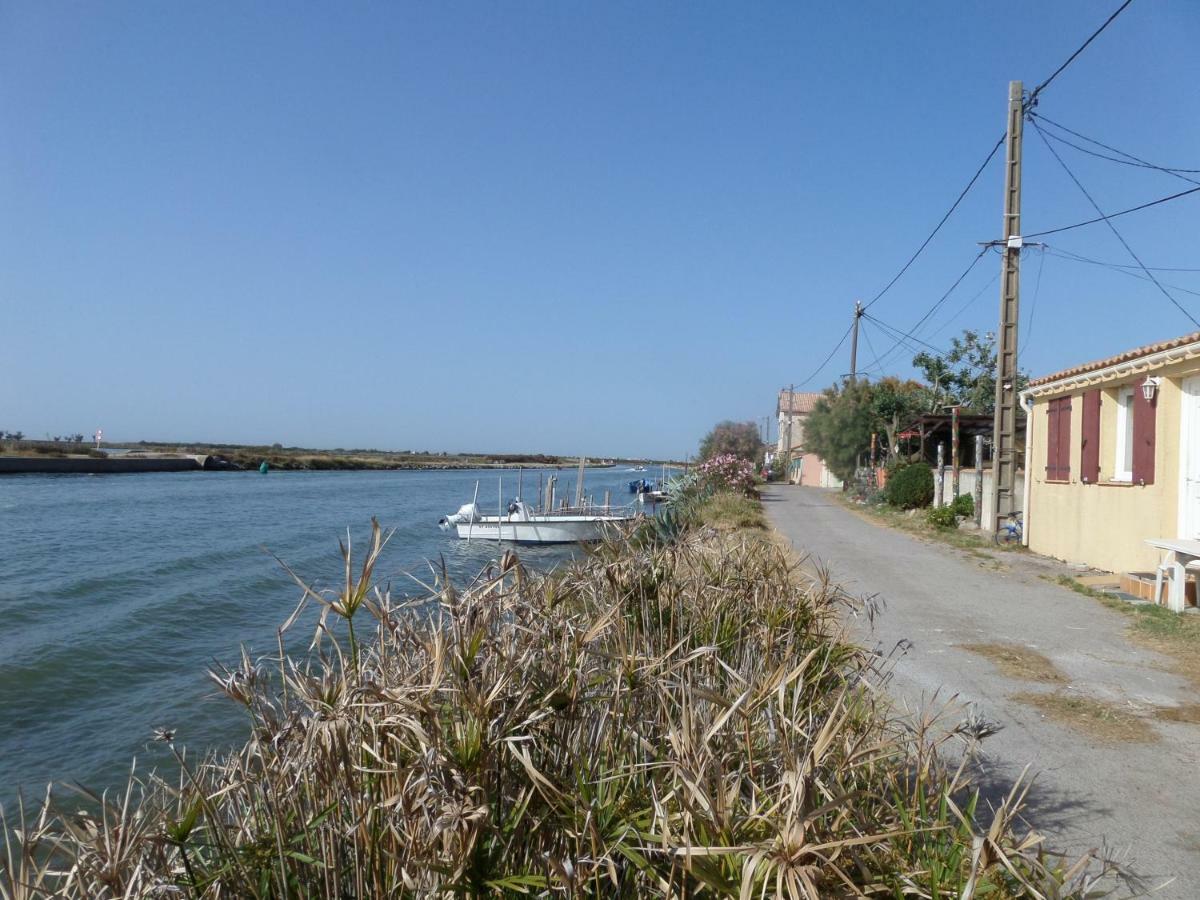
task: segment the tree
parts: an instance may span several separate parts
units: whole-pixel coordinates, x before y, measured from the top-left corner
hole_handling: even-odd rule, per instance
[[[757,424],[750,421],[740,423],[728,420],[718,423],[700,442],[699,454],[701,462],[728,453],[758,465],[762,459],[764,450]]]
[[[870,448],[870,436],[879,428],[879,416],[875,409],[876,389],[870,382],[860,380],[829,388],[816,403],[805,424],[804,439],[805,450],[819,455],[834,474],[845,482],[854,476],[862,454]]]
[[[934,413],[946,405],[960,405],[975,413],[992,413],[995,407],[996,340],[994,334],[965,330],[961,338],[953,337],[950,350],[944,357],[923,352],[913,358],[913,366],[923,373],[928,388],[926,410]],[[1028,376],[1019,372],[1016,391],[1023,389],[1028,383]]]
[[[924,386],[913,380],[902,381],[894,376],[888,376],[873,385],[873,409],[877,419],[877,427],[882,429],[887,439],[887,452],[890,457],[896,457],[899,453],[897,435],[901,427],[906,424],[923,410],[927,392]]]

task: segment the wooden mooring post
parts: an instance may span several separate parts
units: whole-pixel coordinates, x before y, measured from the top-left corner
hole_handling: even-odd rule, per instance
[[[983,486],[983,443],[984,439],[982,435],[975,435],[975,475],[976,479],[974,489],[974,518],[977,526],[982,526]]]
[[[959,422],[959,406],[955,405],[952,409],[952,447],[951,451],[952,469],[952,492],[953,498],[957,499],[960,491],[960,445]]]
[[[935,482],[935,507],[945,506],[944,493],[946,469],[945,460],[945,442],[939,442],[937,449],[937,474]]]

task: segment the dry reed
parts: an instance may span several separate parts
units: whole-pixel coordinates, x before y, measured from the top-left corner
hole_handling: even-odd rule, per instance
[[[221,690],[250,713],[253,734],[239,752],[192,762],[178,749],[179,781],[132,777],[126,790],[96,799],[95,813],[65,812],[55,800],[13,813],[0,860],[0,898],[191,897],[195,898],[536,896],[673,897],[1081,897],[1094,877],[1082,863],[1067,870],[1041,851],[1037,834],[1016,832],[1023,787],[985,819],[960,769],[947,769],[929,724],[893,719],[867,654],[840,639],[834,611],[846,599],[832,583],[803,574],[769,541],[696,530],[605,544],[571,567],[549,576],[528,573],[512,553],[465,591],[438,576],[432,596],[399,603],[370,582],[384,539],[378,527],[357,573],[347,545],[343,586],[335,595],[303,589],[323,609],[318,639],[305,659],[278,660],[251,660],[212,674]],[[173,732],[158,735],[176,751]]]

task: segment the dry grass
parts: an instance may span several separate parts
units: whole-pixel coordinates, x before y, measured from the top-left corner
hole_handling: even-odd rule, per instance
[[[1147,720],[1123,709],[1093,698],[1061,693],[1039,693],[1028,692],[1014,695],[1013,699],[1035,707],[1048,717],[1100,742],[1111,743],[1151,743],[1158,739],[1157,732]]]
[[[528,573],[513,553],[464,590],[437,576],[429,597],[401,603],[370,583],[383,538],[378,529],[359,569],[346,548],[342,588],[331,594],[303,591],[323,612],[311,653],[301,659],[250,660],[212,675],[222,691],[251,717],[250,739],[237,752],[190,761],[168,731],[158,736],[178,754],[178,779],[138,778],[79,813],[76,801],[14,811],[0,853],[0,899],[175,896],[199,898],[494,897],[863,897],[1081,897],[1098,873],[1042,855],[1037,834],[1016,832],[1025,789],[1018,784],[998,810],[980,811],[964,775],[971,754],[948,770],[937,741],[970,740],[963,730],[895,719],[878,688],[871,656],[840,641],[833,615],[844,594],[826,580],[801,577],[772,542],[705,530],[644,527],[627,541],[602,546],[573,567],[546,577]]]
[[[1200,724],[1200,704],[1192,703],[1173,707],[1160,707],[1155,710],[1155,718],[1160,720],[1180,723],[1195,724]]]
[[[994,663],[1001,673],[1010,678],[1051,684],[1058,683],[1065,683],[1067,679],[1048,657],[1032,649],[1014,644],[992,643],[961,644],[963,649],[987,658]]]
[[[1122,613],[1130,618],[1129,635],[1141,646],[1161,653],[1173,659],[1173,670],[1200,688],[1200,616],[1193,613],[1176,613],[1164,607],[1151,604],[1133,604],[1084,584],[1069,576],[1061,575],[1056,579],[1059,584],[1085,596],[1093,597],[1112,609]]]
[[[930,524],[925,517],[925,510],[918,510],[914,516],[908,516],[906,512],[884,504],[858,503],[848,494],[839,494],[840,501],[850,510],[871,520],[911,534],[919,538],[949,545],[968,552],[973,556],[981,552],[988,554],[988,558],[992,559],[991,553],[1003,554],[1025,552],[1026,548],[1019,544],[996,545],[992,540],[990,533],[952,528],[938,528]]]

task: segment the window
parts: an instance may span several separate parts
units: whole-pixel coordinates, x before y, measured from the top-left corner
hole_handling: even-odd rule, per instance
[[[1132,481],[1134,440],[1134,400],[1135,388],[1126,387],[1119,390],[1117,396],[1115,447],[1115,454],[1112,481]]]
[[[1070,469],[1071,397],[1064,397],[1049,401],[1047,409],[1047,451],[1046,480],[1051,481],[1068,481],[1070,477]]]

